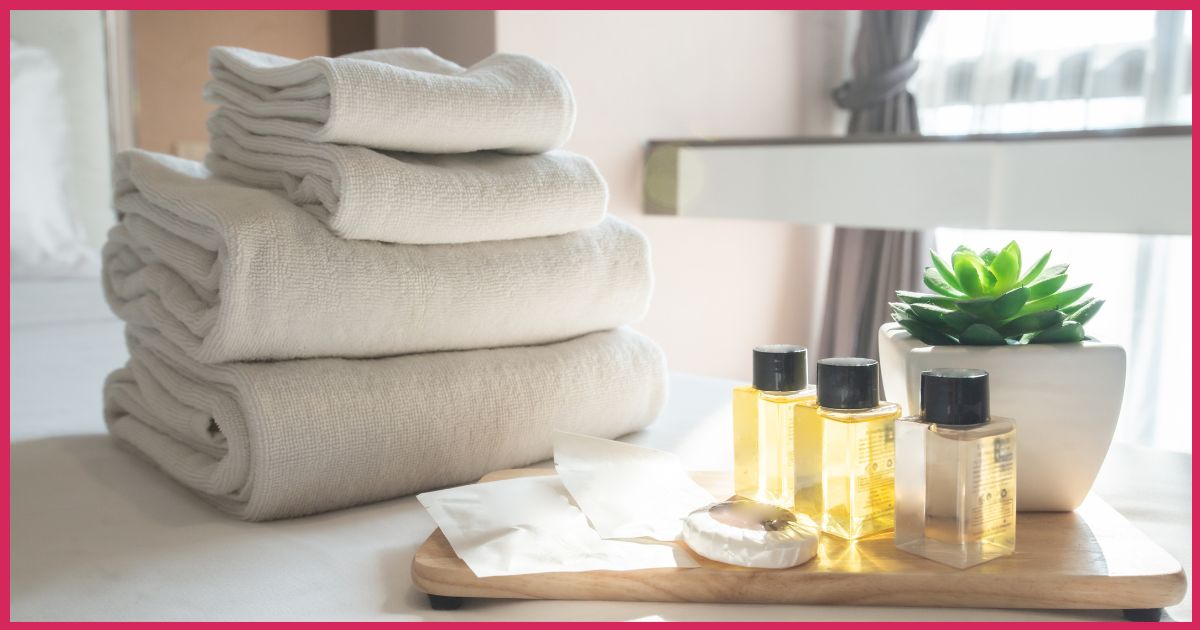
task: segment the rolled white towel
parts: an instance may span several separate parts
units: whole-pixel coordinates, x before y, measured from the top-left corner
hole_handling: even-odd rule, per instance
[[[554,430],[562,430],[612,438],[644,427],[654,419],[664,403],[666,370],[662,353],[653,342],[627,329],[595,333],[550,345],[412,355],[370,360],[325,359],[209,365],[196,363],[158,333],[130,326],[126,335],[132,359],[106,379],[104,417],[112,435],[221,510],[250,521],[305,515],[473,481],[489,471],[530,464],[551,456]]]
[[[433,155],[380,151],[364,147],[304,141],[286,137],[257,135],[246,130],[254,121],[247,115],[221,107],[208,120],[211,142],[206,164],[215,174],[258,187],[275,189],[328,224],[331,230],[345,238],[416,244],[451,243],[514,239],[562,234],[594,226],[603,219],[607,203],[607,186],[595,166],[586,157],[563,151],[517,156],[488,151],[463,154]]]
[[[299,60],[240,48],[219,46],[209,50],[211,80],[204,91],[208,101],[235,109],[255,117],[252,133],[424,153],[454,153],[489,150],[517,153],[539,153],[560,147],[569,137],[575,121],[575,105],[568,82],[556,69],[527,55],[495,54],[466,69],[423,48],[401,48],[369,51],[336,58],[316,57]]]
[[[141,151],[130,151],[117,156],[116,206],[121,216],[103,251],[105,292],[113,311],[127,322],[157,330],[199,362],[284,359],[325,356],[370,357],[420,352],[548,343],[637,321],[647,308],[652,282],[648,243],[637,229],[610,216],[596,227],[559,236],[450,245],[410,245],[341,239],[278,194],[217,180],[199,163]]]

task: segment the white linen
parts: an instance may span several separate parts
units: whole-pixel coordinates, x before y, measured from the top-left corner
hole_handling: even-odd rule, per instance
[[[665,361],[656,344],[628,329],[607,331],[542,346],[420,354],[370,360],[322,359],[206,365],[190,360],[160,334],[130,326],[126,336],[132,359],[110,376],[105,385],[105,419],[113,435],[218,508],[250,521],[311,514],[473,481],[491,470],[528,465],[549,456],[555,429],[613,438],[641,429],[655,419],[665,399]]]
[[[497,53],[466,69],[419,47],[367,51],[337,58],[313,57],[299,61],[271,54],[220,45],[211,49],[209,59],[212,79],[204,88],[207,101],[252,115],[257,125],[248,130],[259,134],[424,153],[457,153],[494,149],[514,153],[538,153],[558,148],[568,139],[575,121],[575,103],[568,83],[556,69],[529,56]]]
[[[73,216],[68,201],[67,179],[71,165],[68,155],[69,130],[59,68],[49,51],[10,41],[10,277],[39,277],[95,275],[98,268],[97,253],[86,245],[83,229]]]
[[[699,565],[680,547],[663,543],[604,540],[590,524],[556,475],[517,478],[469,485],[420,494],[417,498],[440,528],[455,552],[478,577],[504,576],[543,573],[592,571],[621,571],[660,568],[695,567]]]
[[[204,163],[216,174],[245,184],[276,190],[327,223],[332,231],[345,238],[421,244],[506,240],[562,234],[595,226],[603,219],[607,203],[607,187],[597,168],[586,157],[563,151],[517,156],[491,152],[437,155],[377,151],[366,147],[310,142],[283,137],[252,134],[245,128],[254,124],[248,116],[221,107],[209,118],[210,152]]]
[[[448,245],[405,245],[341,239],[277,194],[213,179],[202,165],[166,156],[135,151],[118,156],[117,206],[122,215],[103,251],[105,289],[113,311],[128,322],[156,329],[198,361],[208,362],[329,356],[370,357],[418,352],[546,343],[636,322],[647,308],[652,282],[647,240],[634,228],[610,216],[594,228],[554,237]]]

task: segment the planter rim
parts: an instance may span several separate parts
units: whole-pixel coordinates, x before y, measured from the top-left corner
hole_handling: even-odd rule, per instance
[[[882,324],[880,332],[893,340],[907,343],[915,348],[927,348],[931,350],[944,349],[988,350],[993,351],[1031,351],[1041,349],[1078,349],[1101,348],[1123,348],[1117,344],[1096,341],[1062,342],[1037,344],[999,345],[973,345],[959,344],[929,345],[914,337],[899,324],[894,322]]]

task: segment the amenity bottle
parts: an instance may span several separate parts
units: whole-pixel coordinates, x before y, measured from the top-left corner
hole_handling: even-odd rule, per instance
[[[735,388],[733,395],[733,436],[735,467],[735,493],[741,497],[793,510],[797,467],[794,425],[797,406],[811,404],[815,398],[814,390],[807,383],[807,353],[805,348],[793,345],[767,345],[753,348],[753,385]],[[801,467],[812,463],[800,462]]]
[[[1016,533],[1016,459],[1015,426],[1011,420],[990,416],[988,372],[970,369],[935,369],[921,373],[920,415],[901,418],[896,424],[896,544],[899,549],[954,567],[967,568],[1014,552]]]
[[[877,361],[863,358],[830,358],[817,361],[817,406],[811,414],[820,425],[822,518],[821,525],[823,531],[849,540],[853,540],[888,531],[894,528],[894,507],[895,421],[901,414],[899,405],[879,400],[879,370]]]

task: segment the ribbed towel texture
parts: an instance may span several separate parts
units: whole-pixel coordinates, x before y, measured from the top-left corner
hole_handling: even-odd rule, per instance
[[[564,430],[611,438],[643,428],[657,415],[664,401],[665,365],[657,345],[627,329],[602,332],[543,346],[422,354],[370,360],[322,359],[277,362],[206,365],[191,360],[160,335],[130,325],[127,335],[130,363],[110,375],[105,386],[105,418],[113,436],[219,508],[247,520],[262,520],[303,515],[474,481],[488,471],[536,462],[551,455],[553,430]]]
[[[537,153],[559,148],[572,133],[576,106],[568,83],[556,69],[529,56],[498,53],[466,69],[419,47],[369,51],[336,58],[315,57],[299,60],[233,47],[214,47],[210,53],[210,79],[205,92],[208,101],[246,113],[256,120],[251,133],[423,153],[462,153],[489,149],[514,153]]]
[[[114,162],[116,223],[102,252],[104,290],[112,310],[125,321],[130,358],[105,384],[105,418],[112,436],[212,504],[242,519],[261,520],[305,515],[473,481],[494,469],[526,465],[550,456],[556,429],[610,438],[644,428],[665,402],[666,369],[661,349],[626,327],[643,317],[653,287],[648,242],[636,228],[606,214],[607,186],[593,163],[558,148],[572,131],[575,108],[568,84],[556,70],[527,56],[498,54],[466,70],[423,49],[398,49],[298,61],[242,49],[212,49],[206,97],[219,106],[208,121],[212,148],[204,164],[138,150],[121,153]]]
[[[563,151],[517,156],[492,152],[434,155],[380,151],[363,147],[302,141],[293,138],[252,134],[253,118],[222,106],[208,121],[211,151],[205,164],[217,175],[249,185],[276,190],[329,225],[331,231],[344,238],[422,244],[515,239],[562,234],[594,226],[602,220],[607,206],[607,186],[594,165],[586,157]]]
[[[214,179],[199,163],[134,150],[118,157],[116,167],[116,206],[121,216],[102,252],[104,285],[111,308],[126,321],[158,330],[190,356],[203,362],[329,357],[373,357],[419,352],[548,343],[637,321],[647,308],[652,281],[647,241],[637,229],[611,216],[593,228],[553,237],[447,245],[405,245],[341,239],[279,195]]]

